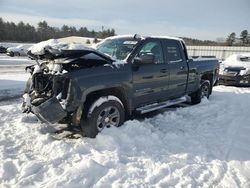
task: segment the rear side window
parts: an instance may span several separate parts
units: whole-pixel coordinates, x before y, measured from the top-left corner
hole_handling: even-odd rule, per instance
[[[179,45],[177,41],[166,41],[166,51],[167,59],[169,63],[174,63],[183,61],[183,59],[181,55],[181,50]]]

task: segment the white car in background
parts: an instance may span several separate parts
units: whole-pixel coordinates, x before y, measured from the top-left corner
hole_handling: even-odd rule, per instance
[[[33,45],[31,44],[21,44],[15,47],[11,47],[7,48],[7,55],[12,56],[10,57],[17,56],[26,56],[28,51],[28,47],[29,48]]]

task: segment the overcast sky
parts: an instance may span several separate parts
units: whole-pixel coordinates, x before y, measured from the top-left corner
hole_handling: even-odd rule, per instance
[[[78,27],[85,26],[90,29],[101,30],[102,25],[106,28],[114,28],[117,34],[133,34],[137,33],[143,35],[165,35],[215,40],[219,37],[224,37],[233,32],[239,34],[242,30],[246,29],[250,31],[250,0],[124,0],[126,1],[118,0],[0,0],[0,16],[6,21],[11,21],[18,22],[22,20],[36,26],[39,21],[46,20],[52,26],[60,27],[64,24]]]

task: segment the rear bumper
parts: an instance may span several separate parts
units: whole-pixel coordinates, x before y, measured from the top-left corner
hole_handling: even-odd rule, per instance
[[[43,103],[37,106],[31,106],[31,109],[32,111],[42,122],[50,124],[53,124],[61,120],[65,117],[67,116],[67,112],[64,110],[59,102],[56,97],[52,97]]]
[[[244,76],[238,75],[234,76],[220,75],[219,76],[218,84],[224,85],[239,86],[250,86],[250,75]]]

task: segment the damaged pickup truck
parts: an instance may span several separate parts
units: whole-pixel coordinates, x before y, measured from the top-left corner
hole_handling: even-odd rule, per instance
[[[65,121],[71,126],[76,126],[80,127],[84,136],[91,137],[95,137],[103,128],[113,126],[119,126],[128,118],[137,113],[141,114],[160,109],[172,105],[184,102],[191,98],[191,102],[195,104],[199,103],[204,96],[208,98],[212,91],[213,85],[217,79],[219,68],[218,60],[214,59],[206,59],[198,58],[194,60],[188,58],[186,47],[183,41],[179,38],[163,37],[143,37],[137,35],[133,36],[119,36],[107,38],[97,45],[95,49],[89,48],[85,48],[77,50],[70,50],[56,49],[51,46],[47,46],[43,48],[42,53],[35,53],[33,49],[28,53],[31,58],[37,61],[37,65],[33,65],[26,68],[32,74],[27,83],[24,96],[23,111],[27,113],[32,112],[43,122],[50,124]]]

